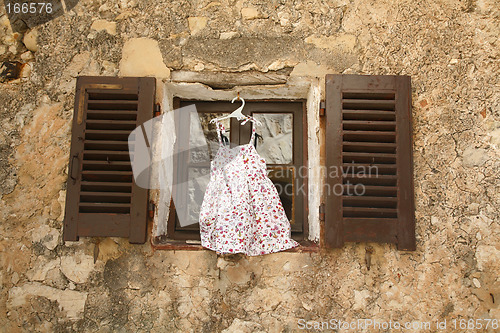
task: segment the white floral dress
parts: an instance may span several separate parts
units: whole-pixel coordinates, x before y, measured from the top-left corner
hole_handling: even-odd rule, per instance
[[[201,208],[199,220],[202,246],[215,251],[219,254],[242,253],[251,256],[261,255],[289,249],[300,245],[290,237],[290,225],[275,186],[267,176],[265,160],[260,157],[252,143],[255,137],[255,126],[252,127],[251,143],[231,148],[222,144],[220,130],[217,131],[219,140],[219,149],[211,164],[210,181],[207,187]],[[225,133],[223,125],[217,121],[217,128]],[[254,121],[251,116],[241,124],[249,120]]]

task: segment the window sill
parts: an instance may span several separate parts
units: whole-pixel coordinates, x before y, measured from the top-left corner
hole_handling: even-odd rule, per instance
[[[151,237],[151,244],[154,250],[183,250],[192,251],[209,250],[198,244],[190,244],[185,241],[175,240],[167,240],[160,243],[155,243],[155,239]],[[319,252],[320,248],[318,244],[307,240],[299,241],[300,245],[294,248],[286,250],[280,252],[289,252],[306,253]]]

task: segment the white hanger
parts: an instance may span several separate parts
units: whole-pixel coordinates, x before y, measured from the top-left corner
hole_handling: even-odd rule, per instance
[[[214,122],[229,118],[235,118],[240,121],[243,120],[249,119],[249,117],[241,113],[245,105],[245,103],[244,99],[239,97],[239,93],[238,92],[238,96],[234,98],[231,102],[232,104],[237,99],[242,101],[242,105],[227,116],[219,117],[221,118],[216,118],[211,120],[210,123],[214,123]],[[262,125],[261,122],[255,119],[254,122],[259,125]]]

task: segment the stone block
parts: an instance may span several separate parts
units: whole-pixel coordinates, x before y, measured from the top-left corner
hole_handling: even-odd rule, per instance
[[[8,296],[7,309],[12,309],[24,305],[28,301],[28,297],[35,296],[44,297],[52,301],[57,301],[61,310],[65,312],[67,318],[71,320],[77,320],[82,318],[87,297],[87,293],[69,290],[62,290],[43,285],[44,284],[34,282],[32,283],[27,283],[19,287],[15,287],[9,290]]]
[[[306,43],[312,44],[318,48],[333,50],[340,52],[353,52],[357,41],[356,36],[351,34],[339,34],[332,36],[320,36],[318,37],[314,36],[310,36],[305,39]]]
[[[77,253],[61,257],[61,270],[64,275],[70,280],[78,284],[84,283],[87,281],[90,274],[94,269],[94,261],[93,257],[80,252],[75,252]]]
[[[484,164],[488,159],[488,155],[486,150],[481,148],[467,147],[469,148],[466,148],[463,154],[463,163],[465,167],[469,167],[480,166]]]
[[[250,8],[246,7],[247,8],[242,8],[241,13],[243,19],[248,20],[252,20],[260,18],[262,18],[261,13],[260,15],[259,11],[254,8]]]
[[[33,52],[37,52],[38,50],[38,45],[37,41],[38,33],[36,29],[32,29],[32,30],[25,34],[23,40],[23,42],[27,49]]]
[[[195,35],[197,34],[206,27],[208,21],[208,17],[189,17],[188,19],[188,23],[191,34],[191,35]]]
[[[119,74],[122,76],[152,76],[160,78],[170,78],[170,69],[164,64],[161,52],[157,41],[149,38],[132,38],[125,43],[122,53],[122,57],[119,68],[120,70]]]
[[[91,29],[98,31],[97,32],[101,31],[105,31],[109,34],[112,35],[116,35],[116,22],[111,22],[106,20],[100,19],[98,19],[93,22],[91,26]]]

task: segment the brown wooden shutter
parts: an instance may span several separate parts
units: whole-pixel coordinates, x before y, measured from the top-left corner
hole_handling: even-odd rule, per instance
[[[341,247],[346,242],[382,242],[395,243],[400,250],[415,250],[415,232],[414,209],[411,119],[411,98],[410,77],[402,76],[326,75],[326,165],[327,169],[325,223],[325,242],[327,247]]]
[[[79,236],[105,236],[128,237],[131,243],[145,243],[146,237],[148,190],[137,186],[134,182],[129,153],[128,140],[130,133],[138,126],[152,118],[155,89],[155,78],[81,77],[77,79],[69,165],[64,225],[64,240],[76,241]]]

